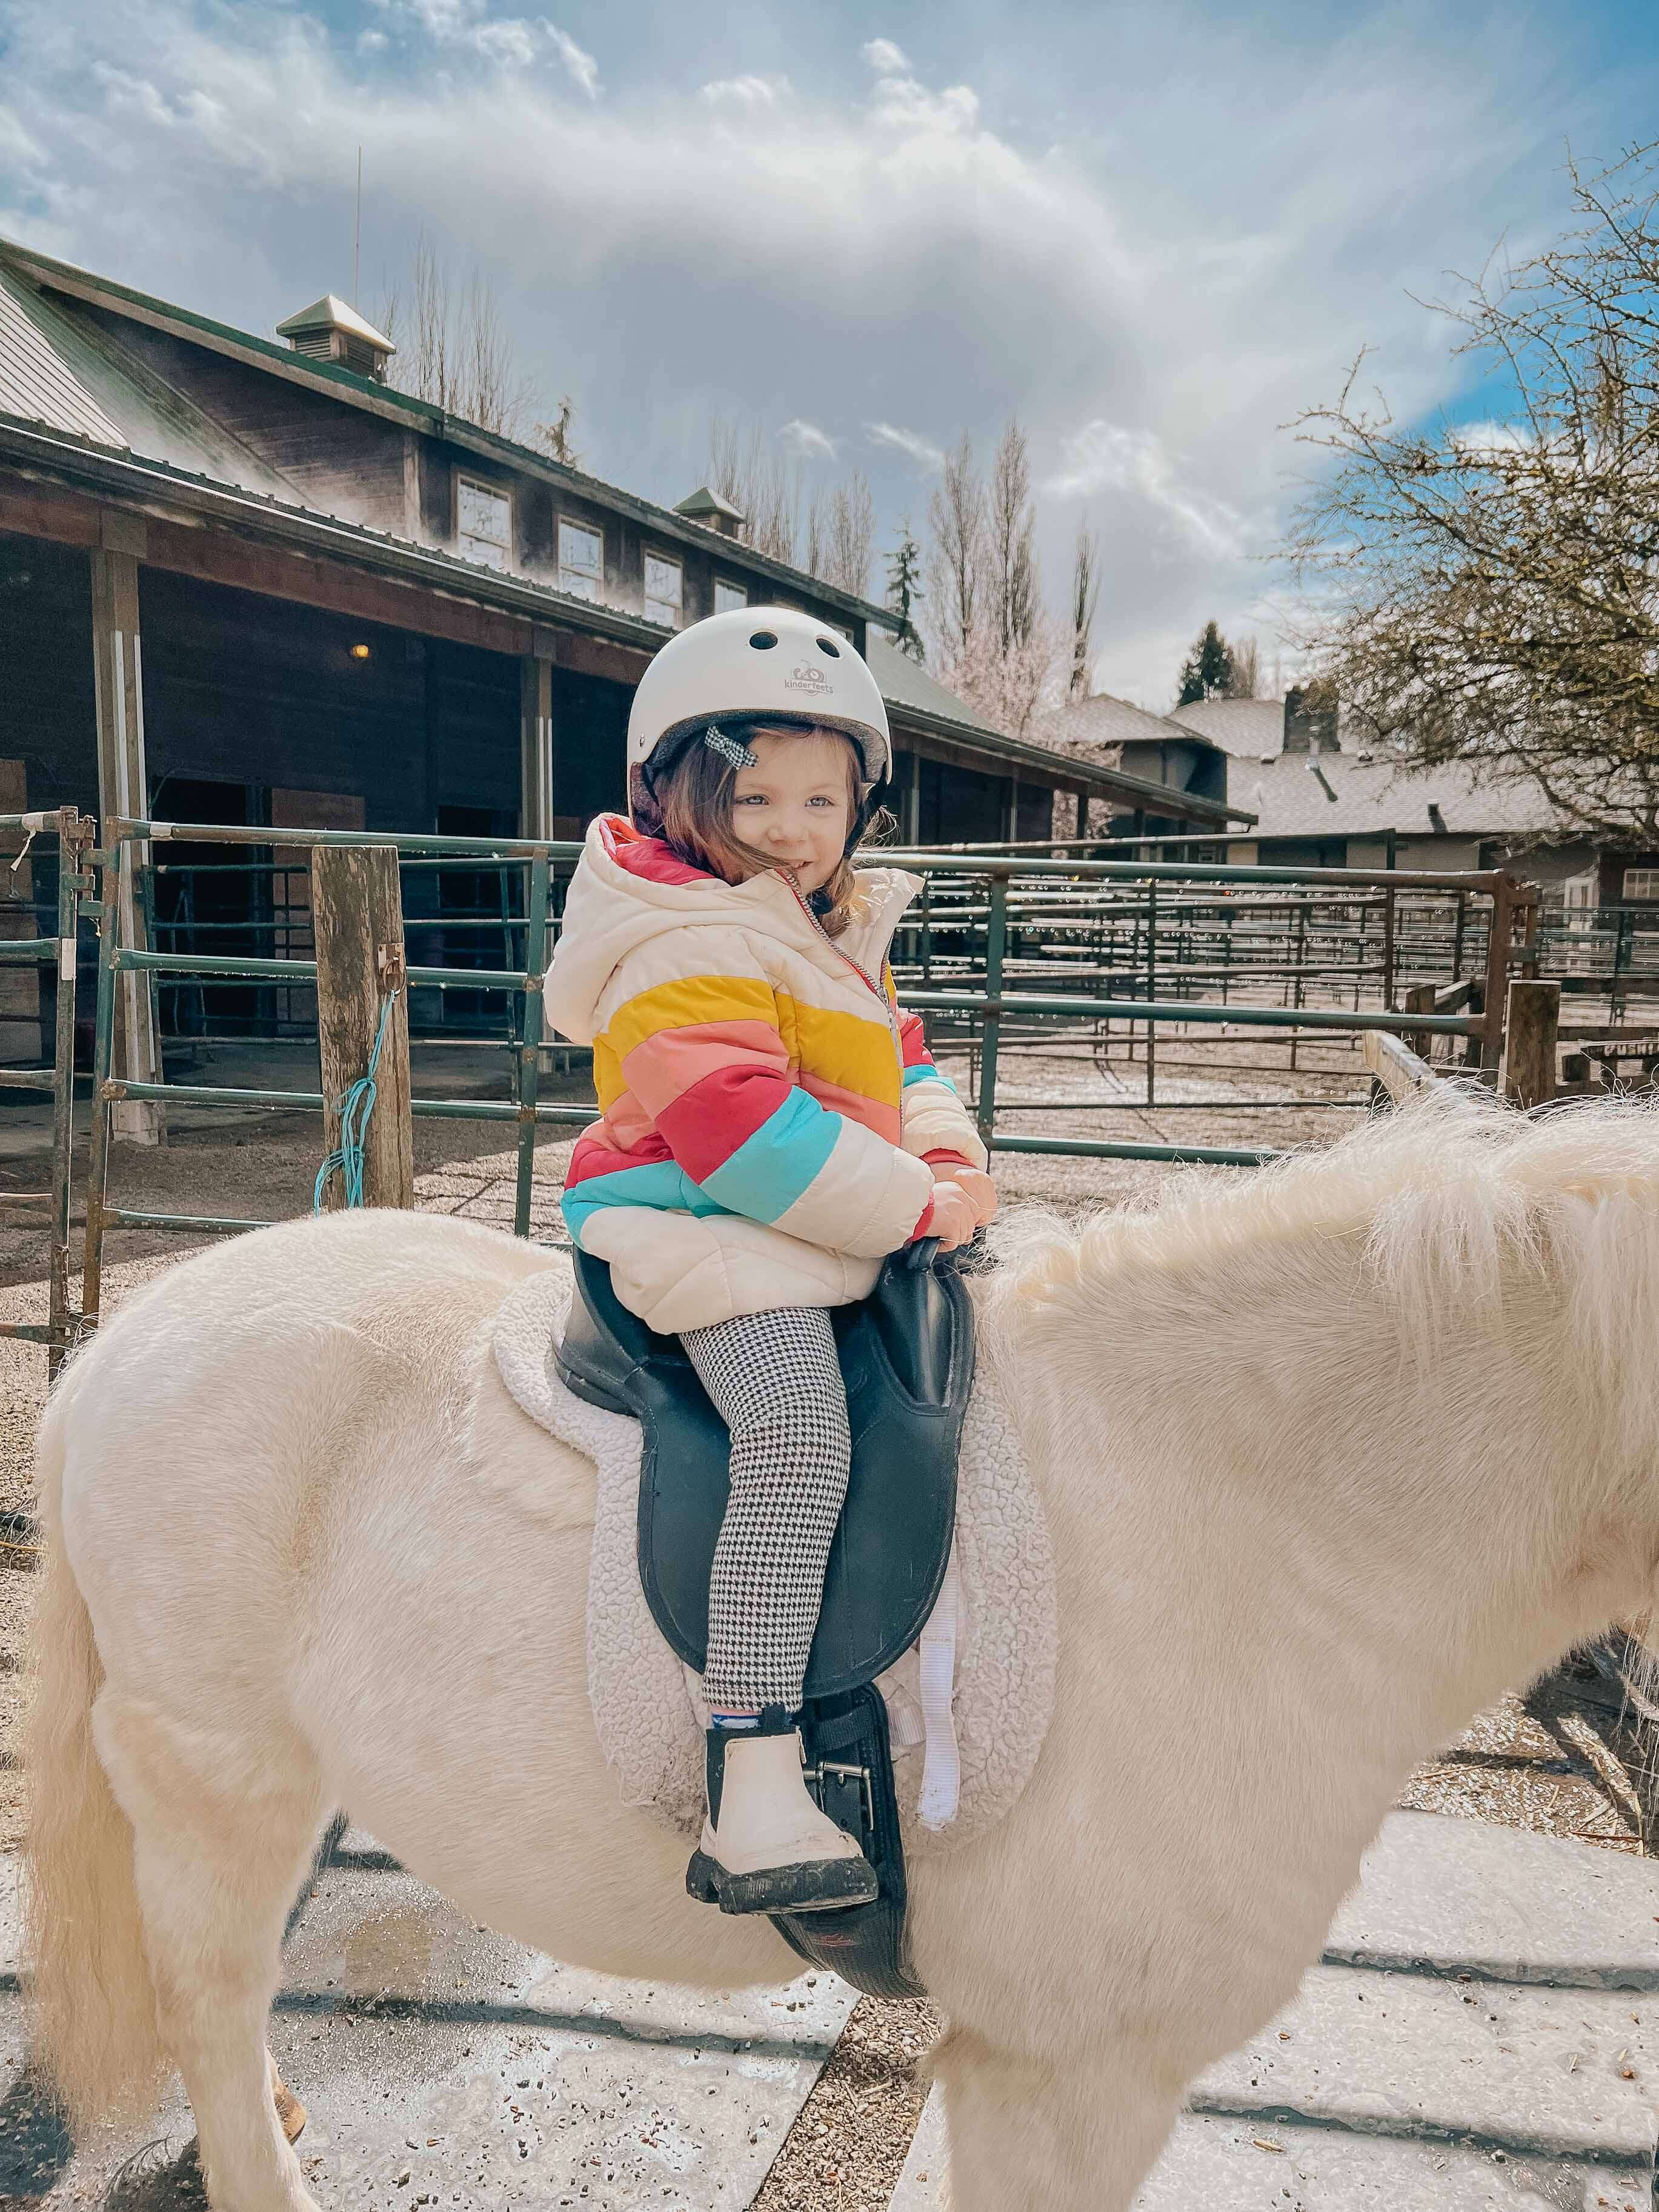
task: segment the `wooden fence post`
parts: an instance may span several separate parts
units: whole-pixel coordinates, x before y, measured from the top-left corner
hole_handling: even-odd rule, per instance
[[[1408,1013],[1432,1014],[1436,1010],[1437,987],[1431,981],[1407,986],[1402,994],[1402,1009]],[[1409,1049],[1425,1061],[1430,1060],[1433,1032],[1423,1031],[1406,1034],[1403,1041]]]
[[[341,1132],[340,1099],[368,1072],[386,994],[396,988],[376,1078],[377,1095],[364,1141],[363,1201],[366,1206],[408,1209],[413,1206],[412,1128],[409,1063],[408,1000],[398,855],[394,846],[313,848],[312,902],[318,973],[319,1037],[326,1150],[338,1149]],[[343,1178],[331,1176],[324,1199],[328,1211],[345,1205]]]
[[[1516,896],[1519,887],[1512,877],[1498,872],[1492,895],[1484,992],[1484,1033],[1480,1041],[1480,1065],[1495,1081],[1504,1054],[1506,995],[1512,946]]]
[[[1509,984],[1505,1042],[1501,1085],[1502,1096],[1523,1109],[1545,1103],[1555,1097],[1557,1041],[1561,994],[1559,981],[1540,981],[1517,978]]]

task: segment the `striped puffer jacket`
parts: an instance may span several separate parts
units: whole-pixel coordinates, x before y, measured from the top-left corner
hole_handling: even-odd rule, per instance
[[[567,1175],[563,1216],[578,1245],[610,1263],[618,1297],[656,1329],[672,1333],[785,1304],[835,1306],[869,1294],[883,1257],[924,1231],[932,1206],[932,1158],[985,1165],[986,1154],[969,1117],[927,1054],[919,1019],[899,1013],[886,961],[895,927],[920,884],[896,869],[860,871],[860,911],[841,938],[827,938],[787,875],[771,870],[734,886],[685,864],[665,845],[611,815],[593,822],[568,896],[560,941],[546,981],[547,1016],[565,1037],[591,1046],[601,1118],[576,1144]]]

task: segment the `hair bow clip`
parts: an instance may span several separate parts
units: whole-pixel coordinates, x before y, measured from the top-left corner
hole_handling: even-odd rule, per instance
[[[729,736],[712,722],[705,730],[702,741],[705,745],[725,759],[735,768],[751,768],[758,765],[758,757],[748,745]]]

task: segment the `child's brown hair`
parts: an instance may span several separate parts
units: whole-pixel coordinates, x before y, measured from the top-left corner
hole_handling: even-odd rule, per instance
[[[770,865],[757,850],[738,839],[731,822],[736,763],[696,738],[653,783],[653,794],[662,816],[664,840],[685,860],[735,884],[767,870]],[[839,737],[846,749],[850,824],[858,818],[861,763],[857,746],[845,733],[822,725],[734,718],[717,725],[731,737],[746,743],[754,737],[787,738],[816,735]],[[830,937],[841,934],[853,920],[859,891],[850,857],[843,855],[821,892],[830,904],[819,920]]]

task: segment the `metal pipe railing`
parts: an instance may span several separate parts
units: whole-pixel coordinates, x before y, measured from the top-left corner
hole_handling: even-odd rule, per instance
[[[904,1003],[941,1024],[957,1024],[977,1072],[974,1109],[987,1146],[1000,1152],[1241,1165],[1274,1157],[1268,1148],[1127,1142],[1097,1137],[1033,1135],[998,1124],[1024,1111],[1195,1110],[1206,1101],[1157,1101],[1157,1070],[1183,1064],[1158,1054],[1158,1027],[1228,1027],[1276,1038],[1437,1034],[1468,1042],[1483,1060],[1501,1048],[1504,992],[1516,915],[1526,915],[1529,894],[1503,872],[1310,870],[1196,861],[1060,860],[1046,845],[1038,854],[883,851],[923,878],[920,910],[903,925],[915,981]],[[121,817],[108,825],[94,1036],[94,1115],[88,1190],[85,1311],[95,1315],[106,1227],[230,1228],[253,1224],[119,1207],[108,1202],[110,1118],[121,1101],[319,1112],[320,1092],[133,1080],[113,1073],[116,978],[131,974],[152,988],[214,988],[235,982],[315,985],[315,959],[124,944],[113,890],[125,849],[187,843],[283,849],[389,844],[408,867],[524,871],[523,911],[461,919],[502,933],[509,952],[524,944],[523,967],[410,966],[410,986],[504,994],[519,1005],[514,1102],[416,1097],[415,1115],[515,1122],[518,1130],[514,1229],[527,1235],[537,1127],[591,1122],[594,1107],[540,1104],[538,1093],[545,1037],[541,987],[557,926],[556,887],[583,848],[575,842],[178,823]],[[1109,1053],[1114,1021],[1146,1033],[1146,1101],[1017,1100],[998,1093],[1006,1053],[1051,1046],[1087,1026],[1079,1041]],[[1486,941],[1473,957],[1486,969],[1486,1001],[1480,1012],[1401,1014],[1390,1003],[1402,961],[1461,966],[1477,899],[1490,902]],[[1282,988],[1284,1005],[1233,996],[1255,980]],[[1293,927],[1301,949],[1292,975],[1274,951]],[[405,916],[405,933],[447,926],[441,914]],[[1356,1100],[1279,1100],[1261,1104],[1352,1107]],[[1220,981],[1221,997],[1168,996]],[[1334,992],[1352,995],[1353,1005],[1306,1003]],[[1367,986],[1379,990],[1381,1007],[1359,1003]],[[1258,1103],[1213,1100],[1211,1111]],[[1029,988],[1051,977],[1073,988]],[[1437,921],[1412,902],[1431,899]]]

